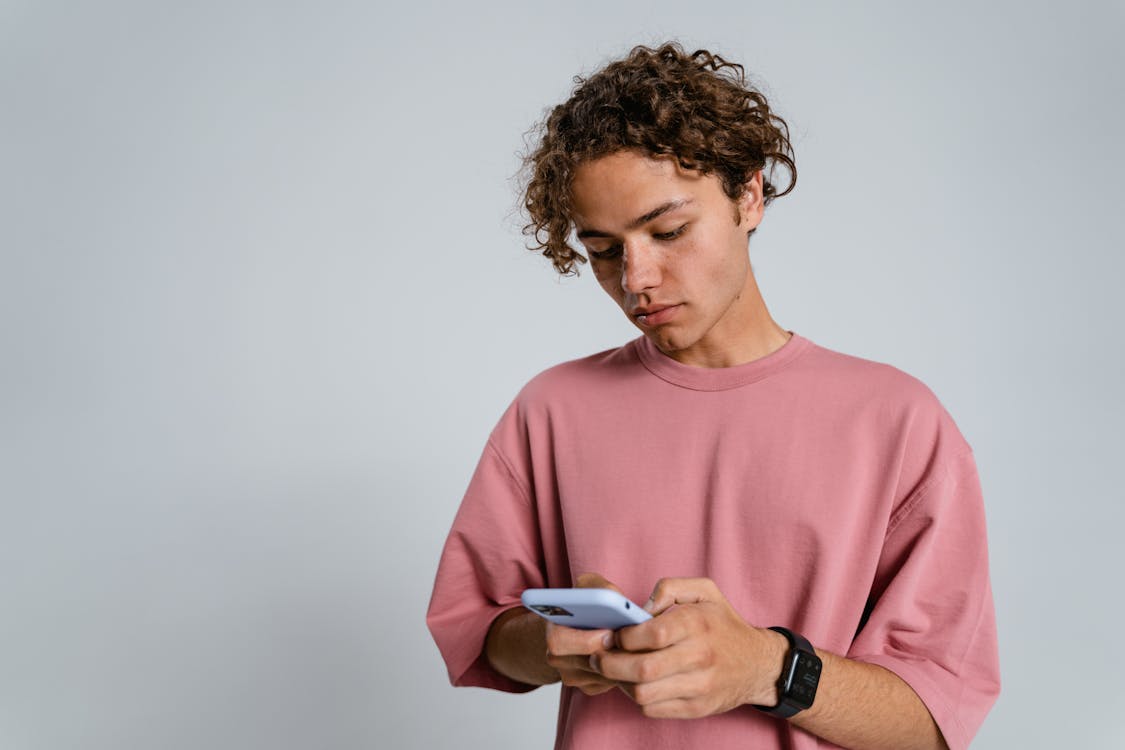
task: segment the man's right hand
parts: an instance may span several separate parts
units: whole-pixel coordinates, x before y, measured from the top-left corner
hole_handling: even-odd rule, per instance
[[[596,654],[601,655],[613,648],[615,643],[613,631],[607,629],[587,630],[570,628],[546,621],[547,663],[557,670],[564,685],[577,688],[587,695],[597,695],[617,687],[617,683],[599,674],[590,667],[590,656]],[[586,573],[579,576],[576,582],[576,588],[607,588],[621,593],[620,589],[597,573]]]

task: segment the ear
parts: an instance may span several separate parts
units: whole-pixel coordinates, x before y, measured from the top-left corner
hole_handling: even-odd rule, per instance
[[[763,218],[764,212],[764,199],[762,170],[755,171],[749,180],[744,185],[744,190],[738,201],[739,213],[739,226],[748,232],[756,228]]]

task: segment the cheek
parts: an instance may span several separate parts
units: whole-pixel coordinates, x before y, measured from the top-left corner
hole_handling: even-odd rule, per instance
[[[739,251],[736,238],[719,232],[708,238],[702,238],[685,253],[685,262],[677,268],[678,277],[695,287],[696,292],[704,291],[708,300],[717,303],[731,293],[735,293],[743,287],[749,266],[748,254],[745,249]]]
[[[621,275],[619,267],[615,265],[606,263],[600,263],[596,265],[592,265],[592,270],[596,278],[603,288],[608,288],[620,282]]]
[[[603,289],[613,300],[619,303],[624,299],[624,292],[618,284],[607,283],[601,285]]]

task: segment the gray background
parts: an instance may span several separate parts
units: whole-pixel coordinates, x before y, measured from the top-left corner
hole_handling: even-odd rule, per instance
[[[523,249],[512,179],[526,129],[571,91],[571,79],[640,44],[676,37],[744,63],[792,127],[799,174],[797,191],[771,205],[750,253],[774,319],[826,347],[893,364],[930,385],[975,449],[986,499],[1004,686],[975,748],[1123,747],[1125,703],[1119,633],[1122,508],[1122,239],[1123,3],[866,3],[420,4],[393,10],[376,3],[65,3],[0,2],[0,746],[6,750],[160,748],[548,747],[553,735],[557,687],[520,696],[451,687],[423,620],[441,544],[489,431],[520,386],[541,369],[639,335],[587,273],[560,283],[545,260]]]

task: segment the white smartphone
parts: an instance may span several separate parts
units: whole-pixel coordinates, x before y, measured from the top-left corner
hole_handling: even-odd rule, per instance
[[[520,598],[524,606],[549,621],[576,629],[615,629],[642,623],[652,618],[650,614],[621,594],[610,589],[598,588],[551,588],[545,589],[526,589]]]

